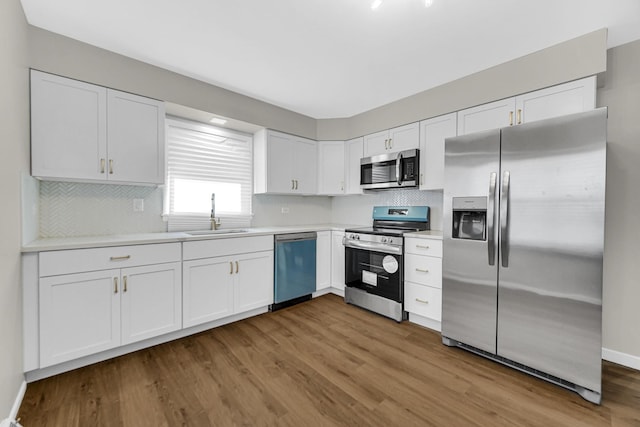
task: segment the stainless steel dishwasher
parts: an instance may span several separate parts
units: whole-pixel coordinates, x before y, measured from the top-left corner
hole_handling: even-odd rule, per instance
[[[311,232],[295,233],[274,235],[275,255],[274,278],[274,303],[269,307],[272,311],[311,299],[312,294],[316,289],[316,248],[317,232]]]

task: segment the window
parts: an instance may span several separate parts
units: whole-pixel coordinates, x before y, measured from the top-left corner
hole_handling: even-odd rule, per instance
[[[247,135],[203,124],[180,119],[166,119],[167,131],[167,163],[164,214],[169,223],[169,231],[179,231],[209,228],[212,203],[212,194],[215,194],[215,213],[217,218],[221,218],[223,228],[249,226],[251,217],[252,177],[252,137]]]

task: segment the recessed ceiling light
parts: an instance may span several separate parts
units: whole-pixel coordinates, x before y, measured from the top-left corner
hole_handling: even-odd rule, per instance
[[[227,120],[216,117],[212,117],[214,118],[210,119],[210,123],[221,125],[224,125],[227,121]]]

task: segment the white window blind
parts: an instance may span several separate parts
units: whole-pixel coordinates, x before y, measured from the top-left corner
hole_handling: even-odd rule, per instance
[[[252,180],[252,137],[247,135],[194,122],[178,119],[168,118],[166,122],[167,148],[166,146],[167,171],[164,205],[164,214],[169,224],[168,231],[180,231],[204,229],[210,228],[211,194],[215,193],[216,217],[221,219],[222,228],[245,227],[250,225],[251,215]]]

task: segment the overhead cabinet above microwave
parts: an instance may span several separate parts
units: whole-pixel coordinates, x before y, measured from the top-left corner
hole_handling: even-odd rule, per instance
[[[163,102],[42,72],[31,70],[31,174],[35,177],[48,180],[60,180],[130,184],[162,184],[164,180],[164,121],[165,111]]]
[[[419,122],[409,124],[367,135],[364,138],[364,157],[369,157],[384,154],[395,153],[406,150],[419,148]]]

